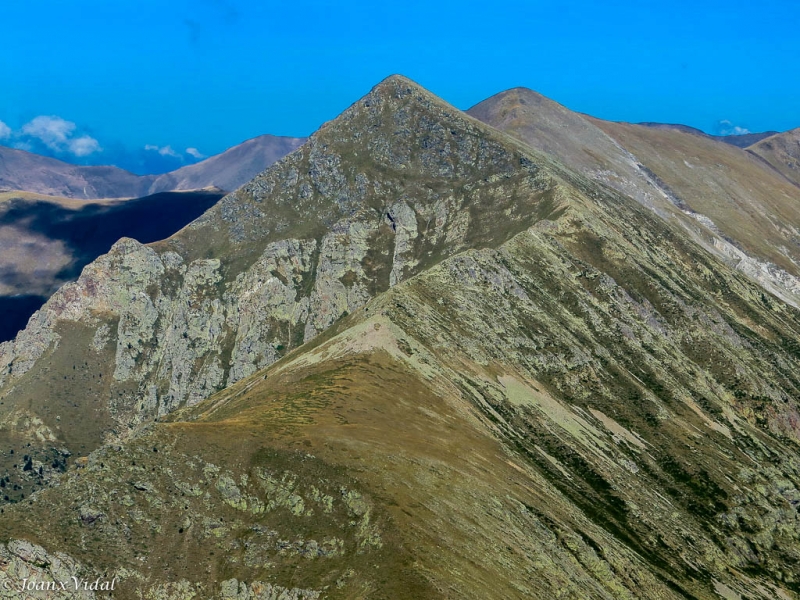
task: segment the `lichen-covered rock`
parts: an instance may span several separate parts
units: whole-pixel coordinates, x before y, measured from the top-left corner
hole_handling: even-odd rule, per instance
[[[321,596],[319,591],[294,588],[290,589],[264,582],[253,582],[249,584],[241,582],[234,578],[221,582],[220,587],[220,600],[318,600]]]
[[[53,554],[49,553],[42,547],[25,540],[12,540],[5,544],[0,543],[0,598],[12,600],[94,600],[97,596],[94,590],[89,589],[97,576],[66,554],[59,552]],[[110,589],[112,580],[104,581]]]

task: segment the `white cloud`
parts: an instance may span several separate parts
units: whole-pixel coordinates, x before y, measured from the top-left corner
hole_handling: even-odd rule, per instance
[[[76,124],[56,116],[38,116],[22,127],[16,136],[22,138],[23,144],[30,146],[30,139],[37,140],[53,151],[70,153],[78,157],[84,157],[102,150],[98,141],[87,135],[82,135],[78,137],[73,137],[77,128]]]
[[[182,158],[179,154],[172,149],[170,145],[160,147],[156,145],[151,145],[149,144],[144,147],[146,151],[154,151],[158,152],[162,156],[168,156],[176,158]]]
[[[4,122],[0,121],[0,140],[5,139],[10,137],[12,132],[11,128],[7,125]]]
[[[21,128],[21,134],[38,139],[48,147],[53,150],[59,151],[63,150],[67,143],[69,138],[76,129],[75,123],[63,119],[55,116],[38,116]]]
[[[78,138],[69,140],[68,145],[69,151],[76,156],[83,157],[102,150],[98,141],[91,137],[85,135]]]
[[[201,159],[206,158],[206,155],[200,153],[198,149],[193,147],[188,147],[185,152],[196,159],[200,160]]]
[[[730,135],[744,135],[752,132],[748,129],[742,127],[734,125],[731,121],[727,120],[721,120],[718,124],[718,128],[721,135],[725,136]]]

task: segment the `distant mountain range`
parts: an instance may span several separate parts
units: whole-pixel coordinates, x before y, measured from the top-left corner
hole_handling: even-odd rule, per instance
[[[0,146],[0,191],[24,191],[67,198],[93,199],[108,198],[137,198],[161,192],[197,189],[213,187],[228,191],[232,191],[251,179],[257,174],[302,144],[306,138],[297,138],[262,135],[235,146],[222,153],[166,174],[139,176],[119,168],[111,166],[78,166],[21,150]]]
[[[774,131],[733,135],[714,135],[708,134],[697,128],[679,124],[670,124],[650,122],[643,122],[638,124],[648,127],[660,129],[672,129],[712,139],[742,148],[745,148],[780,132]]]

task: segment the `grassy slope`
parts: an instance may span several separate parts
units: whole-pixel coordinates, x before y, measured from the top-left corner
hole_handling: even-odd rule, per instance
[[[795,129],[783,133],[777,134],[750,146],[748,150],[767,161],[770,165],[795,184],[800,186],[800,129]]]
[[[575,113],[527,89],[517,88],[496,95],[470,109],[468,113],[506,132],[601,185],[609,186],[651,208],[661,217],[682,222],[686,232],[696,241],[731,264],[740,263],[740,268],[786,301],[798,303],[797,277],[800,267],[800,223],[797,208],[800,197],[796,187],[762,159],[749,152],[714,139],[671,127],[654,127],[605,122]],[[789,273],[789,277],[763,262],[770,263]],[[786,139],[786,134],[769,139]]]
[[[711,218],[724,235],[738,244],[749,254],[772,262],[793,275],[800,275],[800,247],[797,242],[800,237],[800,194],[798,188],[747,152],[738,148],[681,132],[594,120],[596,124],[631,152],[690,208]]]

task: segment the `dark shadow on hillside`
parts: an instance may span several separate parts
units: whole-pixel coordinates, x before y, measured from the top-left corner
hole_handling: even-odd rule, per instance
[[[72,210],[51,202],[11,200],[5,212],[0,215],[0,226],[6,225],[13,226],[54,239],[60,240],[70,249],[73,259],[70,265],[57,274],[52,283],[75,280],[85,265],[107,252],[120,237],[130,237],[146,244],[167,238],[201,215],[218,201],[224,194],[220,192],[168,192],[107,205],[89,204],[78,210]],[[44,301],[39,295],[27,294],[23,288],[18,296],[0,298],[0,313],[2,320],[0,327],[0,342],[12,339]],[[42,281],[37,281],[38,289],[42,288]],[[20,289],[20,282],[15,282],[15,288]]]

